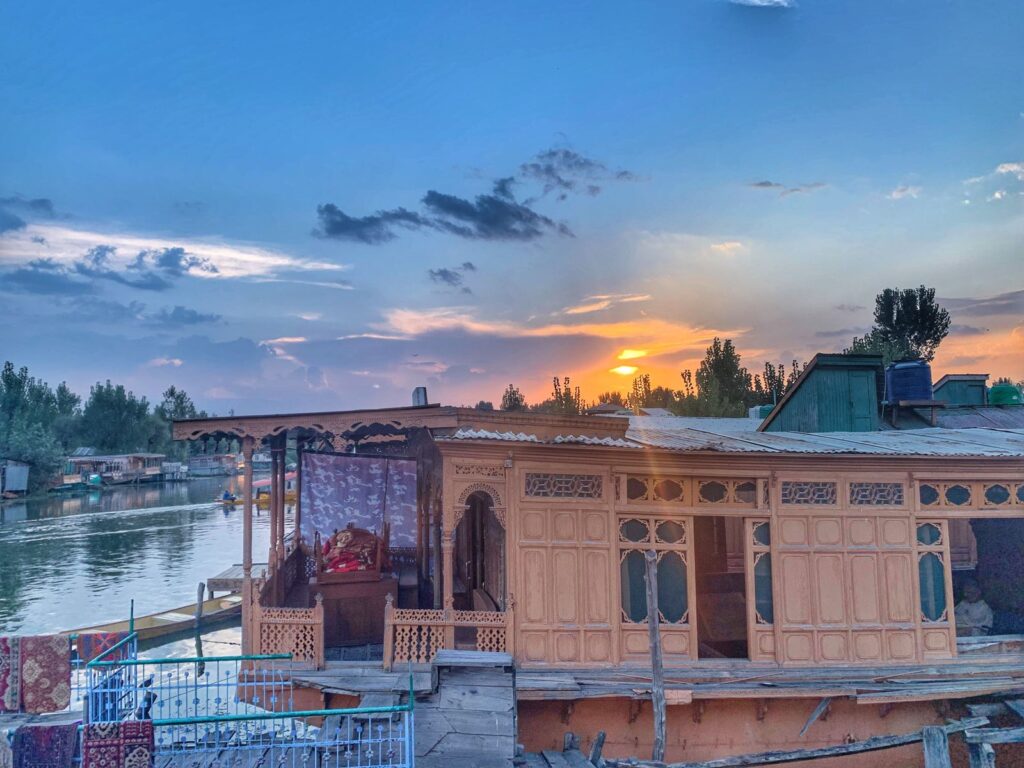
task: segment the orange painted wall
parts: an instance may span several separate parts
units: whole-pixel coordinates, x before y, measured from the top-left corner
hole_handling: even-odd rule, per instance
[[[879,735],[909,733],[927,725],[944,722],[930,702],[898,705],[881,719],[878,706],[857,704],[849,700],[834,700],[826,720],[815,722],[802,739],[798,735],[819,699],[770,699],[765,719],[757,720],[758,700],[707,700],[699,723],[694,721],[695,704],[668,707],[666,761],[696,761],[770,750],[833,746],[847,740],[860,740]],[[604,756],[622,758],[633,756],[650,759],[653,726],[650,702],[642,702],[638,718],[630,724],[630,700],[609,698],[577,701],[565,723],[566,703],[555,701],[519,701],[519,741],[529,751],[561,748],[565,731],[572,731],[581,738],[585,753],[599,730],[606,732]],[[827,761],[811,761],[788,764],[828,768],[915,768],[924,764],[920,745],[910,746]]]

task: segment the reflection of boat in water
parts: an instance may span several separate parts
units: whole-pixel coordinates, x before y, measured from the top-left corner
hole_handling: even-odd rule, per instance
[[[134,629],[140,641],[144,641],[194,631],[196,627],[197,602],[164,611],[134,618]],[[242,597],[236,593],[226,596],[207,600],[202,603],[202,612],[198,622],[199,629],[204,629],[233,619],[241,615]],[[110,632],[129,631],[130,620],[124,620],[70,630],[63,634],[79,634],[91,632]]]

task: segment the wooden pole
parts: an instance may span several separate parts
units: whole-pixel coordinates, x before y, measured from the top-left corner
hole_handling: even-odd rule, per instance
[[[926,726],[921,730],[923,743],[925,768],[951,768],[951,761],[948,744],[948,738],[944,728],[937,726]]]
[[[654,740],[652,750],[652,761],[660,762],[664,760],[666,737],[666,705],[664,687],[664,675],[662,651],[659,626],[659,614],[657,588],[657,553],[653,550],[645,551],[648,622],[652,667],[652,700],[654,727]]]
[[[278,488],[278,473],[277,469],[278,455],[276,448],[276,441],[272,441],[270,445],[271,470],[270,475],[270,502],[269,506],[270,516],[270,562],[277,566],[277,555],[279,550],[277,538],[278,530],[277,520],[278,508],[277,502]]]
[[[301,500],[302,478],[302,450],[304,446],[300,438],[296,438],[296,444],[297,462],[295,487],[296,489],[296,497],[294,505],[294,539],[297,545],[300,539],[301,529]]]
[[[246,436],[243,440],[243,448],[244,466],[243,471],[244,491],[243,534],[243,580],[242,597],[243,615],[242,626],[243,630],[242,643],[242,654],[251,654],[250,619],[252,595],[252,572],[253,490],[252,486],[253,478],[253,471],[252,464],[254,448],[254,439]]]

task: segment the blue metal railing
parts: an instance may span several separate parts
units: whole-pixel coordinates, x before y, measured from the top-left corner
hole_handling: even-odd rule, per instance
[[[294,665],[291,654],[275,654],[169,659],[100,658],[86,664],[88,683],[86,722],[112,722],[136,719],[153,720],[157,757],[175,757],[192,762],[221,755],[220,761],[308,768],[400,768],[414,765],[414,724],[412,679],[407,703],[395,706],[340,709],[297,710],[291,676]]]

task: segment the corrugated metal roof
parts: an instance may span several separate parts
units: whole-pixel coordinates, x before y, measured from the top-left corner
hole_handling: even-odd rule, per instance
[[[462,428],[449,435],[438,436],[438,440],[491,440],[538,444],[575,444],[630,448],[649,447],[684,452],[764,453],[781,454],[1000,457],[1024,457],[1024,429],[946,429],[934,428],[881,432],[847,432],[817,433],[741,431],[735,422],[748,421],[739,419],[698,419],[632,416],[625,440],[577,435],[561,435],[543,440],[536,435],[519,432],[503,432]]]
[[[701,429],[688,428],[670,429],[666,424],[650,425],[634,416],[626,437],[647,446],[684,451],[712,451],[748,453],[863,454],[879,455],[1024,457],[1024,429],[999,430],[982,428],[966,429],[928,429],[882,432],[843,432],[821,433],[771,432],[732,433],[717,431],[709,426]]]
[[[581,435],[560,435],[544,440],[532,434],[508,432],[500,432],[488,430],[466,428],[462,428],[449,435],[437,436],[438,440],[495,440],[511,442],[596,445],[613,447],[636,448],[642,448],[639,444],[626,440],[608,437],[603,438]]]

